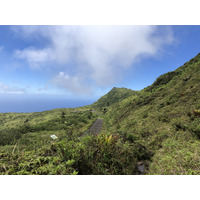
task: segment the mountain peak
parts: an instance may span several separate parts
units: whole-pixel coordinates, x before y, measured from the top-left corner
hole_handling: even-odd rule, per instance
[[[92,105],[95,107],[96,107],[100,108],[109,106],[122,100],[131,96],[132,95],[138,94],[137,93],[137,91],[136,91],[122,87],[122,88],[113,87],[108,93],[103,96],[97,101]]]

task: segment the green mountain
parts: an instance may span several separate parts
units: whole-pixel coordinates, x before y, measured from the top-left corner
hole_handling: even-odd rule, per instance
[[[157,78],[153,84],[140,91],[134,91],[124,88],[114,88],[92,105],[88,106],[70,109],[57,109],[45,112],[29,113],[4,113],[0,114],[0,174],[115,174],[200,174],[200,89],[199,85],[200,81],[200,53],[198,55],[174,71],[164,74]],[[96,127],[94,122],[98,119],[103,120],[103,126],[97,129],[101,128],[101,133],[97,135],[94,130],[90,133],[91,128]],[[101,124],[96,122],[97,126]]]
[[[106,94],[99,99],[93,104],[91,105],[94,106],[96,108],[103,109],[101,108],[110,106],[115,103],[119,102],[128,97],[132,96],[137,95],[138,92],[136,91],[130,90],[132,89],[122,88],[117,88],[115,87]]]
[[[148,174],[200,174],[200,120],[200,53],[197,56],[174,71],[165,74],[158,77],[152,85],[144,89],[136,96],[125,99],[114,106],[111,106],[106,114],[107,122],[107,126],[111,132],[118,132],[136,143],[139,141],[150,153]]]

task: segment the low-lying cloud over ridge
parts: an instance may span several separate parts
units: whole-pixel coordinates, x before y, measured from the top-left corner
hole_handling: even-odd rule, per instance
[[[163,46],[172,44],[174,40],[173,33],[169,27],[163,27],[160,29],[156,26],[43,26],[22,26],[18,27],[15,27],[15,31],[21,34],[25,37],[30,39],[33,35],[35,39],[43,37],[48,41],[42,48],[30,47],[23,49],[17,49],[15,52],[15,58],[27,60],[31,68],[38,68],[42,66],[46,63],[53,63],[58,66],[61,65],[66,66],[62,71],[58,68],[55,75],[50,82],[57,87],[63,89],[70,91],[73,93],[81,93],[84,91],[88,91],[87,87],[92,84],[104,87],[111,85],[123,75],[123,71],[128,68],[134,67],[134,63],[144,56],[156,56]],[[73,67],[74,74],[71,73],[72,69],[69,67]],[[75,63],[74,65],[70,65],[70,63]]]

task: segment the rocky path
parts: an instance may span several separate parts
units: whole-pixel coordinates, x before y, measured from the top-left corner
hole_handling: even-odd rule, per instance
[[[103,122],[103,119],[100,118],[96,120],[93,124],[89,130],[89,133],[90,131],[92,135],[99,134],[100,133]]]

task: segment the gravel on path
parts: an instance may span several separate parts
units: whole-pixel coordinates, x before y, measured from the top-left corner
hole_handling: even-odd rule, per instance
[[[99,134],[101,130],[101,127],[103,123],[103,119],[100,118],[96,120],[93,124],[89,130],[89,133],[90,131],[92,135]]]

